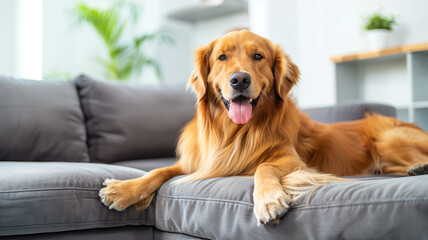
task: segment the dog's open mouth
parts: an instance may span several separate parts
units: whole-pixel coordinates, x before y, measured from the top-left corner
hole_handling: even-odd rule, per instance
[[[260,98],[261,94],[256,98],[255,99],[251,99],[242,95],[235,98],[229,101],[227,100],[221,95],[224,104],[228,111],[228,114],[232,121],[236,123],[237,124],[243,124],[247,123],[250,119],[252,115],[253,111],[257,104]]]

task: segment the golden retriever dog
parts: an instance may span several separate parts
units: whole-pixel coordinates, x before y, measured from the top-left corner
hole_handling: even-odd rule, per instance
[[[314,188],[325,182],[342,181],[334,176],[377,174],[404,174],[415,175],[428,173],[428,134],[413,124],[403,122],[395,118],[382,116],[377,114],[367,114],[363,120],[330,124],[315,122],[298,109],[289,95],[290,90],[299,80],[299,69],[280,48],[269,40],[247,31],[229,33],[196,51],[195,68],[189,80],[189,85],[193,87],[197,95],[197,108],[194,119],[184,127],[179,139],[177,149],[178,162],[172,166],[153,170],[140,178],[122,181],[108,179],[103,183],[106,187],[100,190],[100,197],[103,203],[111,209],[123,210],[134,204],[141,209],[147,208],[158,188],[165,182],[174,176],[188,174],[181,181],[230,176],[254,176],[254,213],[259,222],[265,224],[278,222],[280,217],[286,213],[289,208],[294,196],[298,196],[302,189],[308,186]]]

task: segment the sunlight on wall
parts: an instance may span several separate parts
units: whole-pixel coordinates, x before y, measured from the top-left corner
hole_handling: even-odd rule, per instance
[[[17,43],[16,73],[19,77],[40,80],[42,77],[42,0],[17,0],[17,11],[16,15],[17,27],[16,35]]]

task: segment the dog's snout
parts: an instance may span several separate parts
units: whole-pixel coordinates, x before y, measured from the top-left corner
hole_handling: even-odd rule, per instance
[[[248,73],[244,72],[236,72],[231,75],[229,80],[230,86],[234,88],[235,90],[242,91],[246,89],[250,86],[251,82],[251,77]]]

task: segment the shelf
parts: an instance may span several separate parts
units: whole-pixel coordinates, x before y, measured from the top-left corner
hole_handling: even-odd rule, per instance
[[[248,2],[245,0],[206,0],[204,1],[202,0],[198,2],[178,9],[168,14],[168,17],[182,21],[193,22],[206,19],[228,14],[239,12],[248,11]]]
[[[405,108],[399,109],[401,108],[397,108],[397,118],[402,121],[409,122],[410,122],[409,119],[410,121],[409,114],[409,108],[403,109]]]
[[[428,101],[416,101],[418,102],[413,102],[413,106],[412,107],[416,109],[417,108],[428,108]],[[394,107],[398,110],[405,110],[410,108],[410,106],[406,104],[401,104],[403,105],[394,105]],[[384,104],[388,104],[390,103],[386,103]]]
[[[417,109],[424,108],[428,108],[428,101],[417,101],[419,102],[414,102],[413,105],[414,108]]]
[[[394,105],[394,107],[398,110],[407,110],[411,107],[408,105]],[[386,103],[384,104],[389,104],[387,103]]]
[[[335,56],[331,58],[335,65],[336,95],[336,99],[338,103],[349,100],[357,100],[383,102],[395,106],[397,110],[397,116],[400,120],[408,122],[413,122],[428,131],[428,43],[423,43],[389,48],[377,51],[358,53],[349,55]]]
[[[415,123],[420,127],[426,131],[428,131],[428,108],[416,108],[414,112]]]
[[[335,63],[340,63],[361,60],[376,58],[389,56],[409,53],[414,52],[428,51],[428,42],[424,43],[422,43],[409,45],[405,45],[396,47],[389,48],[376,51],[372,51],[352,54],[346,55],[342,55],[334,56],[329,59]]]

